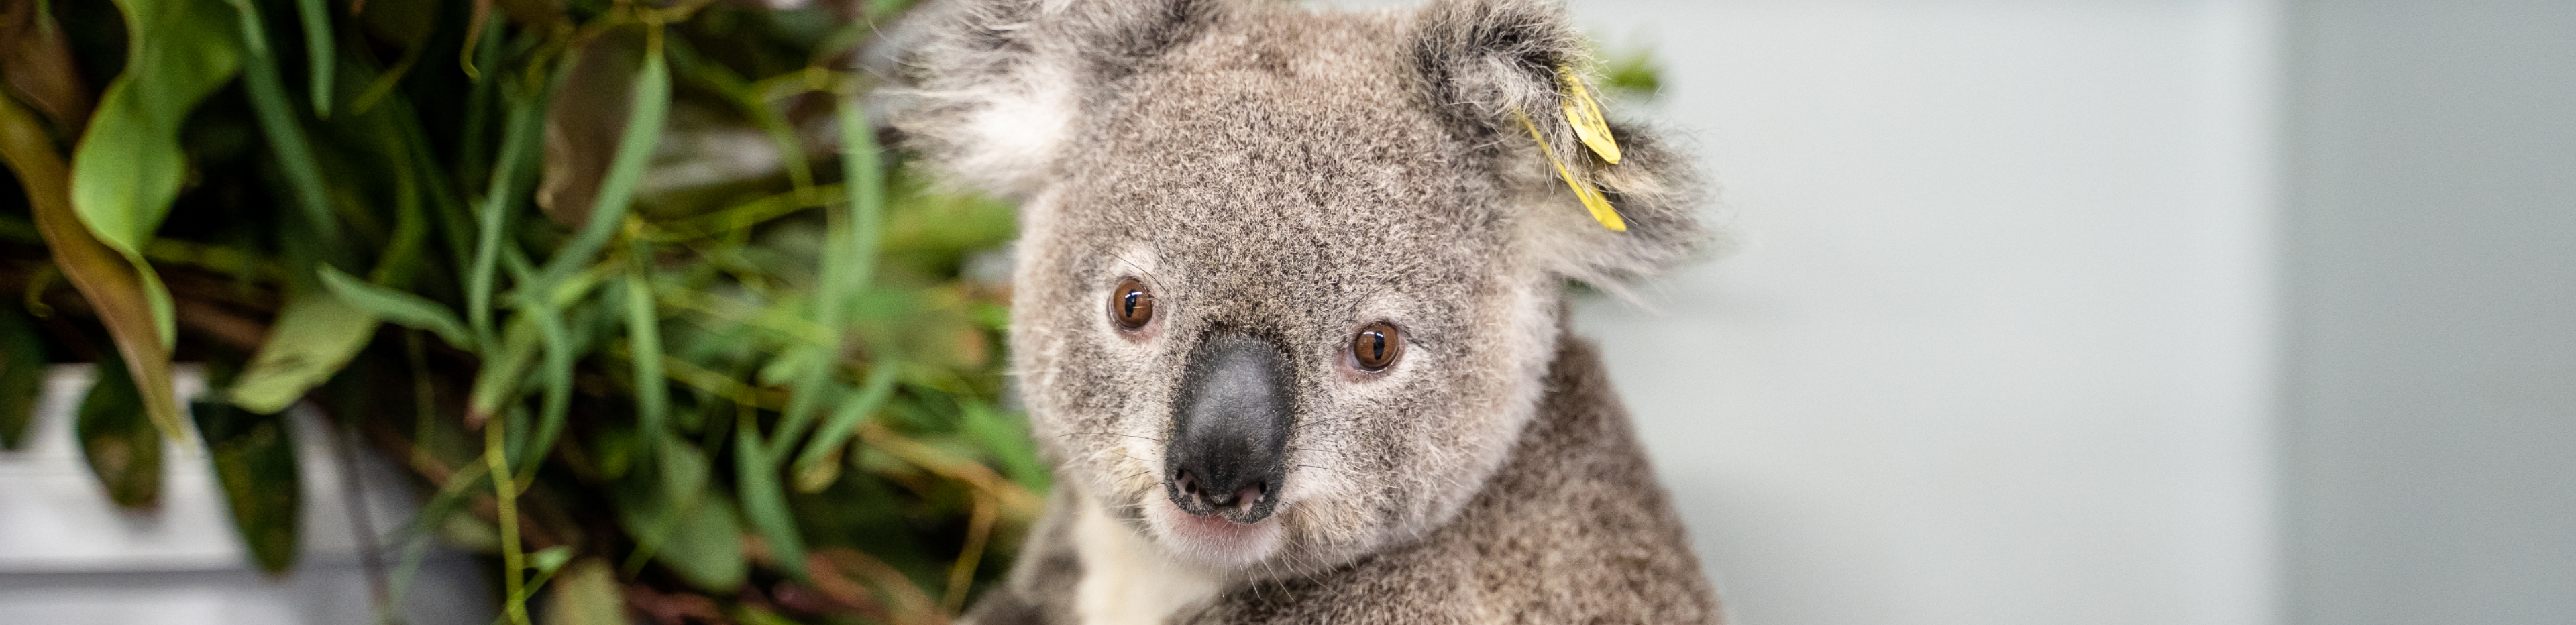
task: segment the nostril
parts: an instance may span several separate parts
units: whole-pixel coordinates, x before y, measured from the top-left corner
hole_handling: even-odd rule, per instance
[[[1263,484],[1257,483],[1240,490],[1234,495],[1234,499],[1239,502],[1243,508],[1248,510],[1258,504],[1266,490]]]
[[[1186,470],[1180,470],[1175,473],[1175,483],[1183,495],[1198,496],[1199,492],[1198,486],[1192,475]]]

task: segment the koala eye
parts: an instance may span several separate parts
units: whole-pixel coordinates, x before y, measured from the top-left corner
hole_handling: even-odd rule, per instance
[[[1154,297],[1145,289],[1145,285],[1135,278],[1123,279],[1113,290],[1110,305],[1110,315],[1123,328],[1133,330],[1141,328],[1151,321],[1155,312]]]
[[[1401,335],[1395,326],[1386,322],[1376,322],[1362,328],[1354,337],[1351,347],[1354,362],[1359,369],[1371,372],[1381,371],[1395,363],[1402,351]]]

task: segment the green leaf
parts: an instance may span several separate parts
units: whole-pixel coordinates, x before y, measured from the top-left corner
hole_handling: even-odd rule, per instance
[[[365,310],[385,321],[434,333],[451,346],[468,350],[474,347],[470,334],[452,311],[437,303],[411,293],[365,282],[332,268],[324,267],[319,270],[321,281],[336,297]]]
[[[248,368],[228,393],[231,403],[256,413],[269,414],[282,410],[344,367],[372,338],[379,321],[367,311],[323,289],[309,289],[291,296],[272,328],[269,337],[253,357]]]
[[[626,319],[637,403],[639,439],[646,441],[657,440],[667,429],[669,410],[669,384],[665,374],[663,360],[665,354],[660,335],[660,319],[654,298],[649,261],[653,251],[648,243],[638,242],[628,250],[628,273],[625,279]],[[639,454],[644,462],[649,462],[657,445],[637,445],[644,453]]]
[[[503,246],[509,243],[506,238],[508,221],[528,177],[521,168],[537,150],[542,131],[543,92],[525,93],[512,89],[503,89],[504,99],[512,100],[505,124],[505,136],[478,214],[475,254],[468,276],[467,291],[468,321],[477,339],[492,341],[492,301]]]
[[[703,451],[666,433],[658,436],[655,470],[621,482],[617,499],[620,522],[638,542],[629,569],[648,559],[661,561],[690,583],[709,591],[730,592],[742,583],[748,569],[733,501],[708,487],[711,469]]]
[[[739,587],[747,575],[748,562],[743,551],[741,531],[734,501],[709,486],[711,468],[703,451],[666,433],[662,435],[654,471],[621,483],[618,499],[620,522],[638,542],[629,569],[648,559],[661,562],[691,584],[713,592],[730,592]]]
[[[743,512],[749,518],[757,533],[766,541],[778,567],[800,580],[806,577],[803,542],[787,506],[777,475],[779,467],[766,453],[766,446],[761,442],[756,423],[747,412],[737,417],[737,428],[734,432],[737,488],[741,491]]]
[[[256,414],[221,402],[201,401],[192,403],[192,416],[204,441],[212,466],[228,502],[236,530],[261,569],[273,574],[284,573],[293,563],[297,554],[301,488],[291,430],[283,414]]]
[[[826,276],[821,290],[826,301],[836,306],[823,309],[832,316],[823,319],[827,326],[834,325],[847,305],[846,298],[854,296],[865,287],[872,276],[880,242],[886,199],[883,169],[872,126],[865,116],[864,107],[856,98],[843,97],[838,100],[837,119],[843,148],[842,159],[849,210],[847,215],[835,215],[832,247],[827,253]]]
[[[239,68],[239,44],[228,24],[237,22],[232,12],[213,2],[160,2],[148,0],[117,0],[126,19],[128,47],[125,71],[104,91],[99,107],[74,154],[69,197],[82,222],[100,241],[136,265],[158,338],[165,348],[175,340],[174,312],[169,295],[140,253],[167,214],[190,169],[178,135],[186,117],[196,104],[232,78]],[[168,428],[177,430],[176,400],[171,401]]]
[[[570,562],[574,554],[570,547],[558,545],[546,548],[530,554],[530,565],[541,577],[555,574],[565,565]]]
[[[961,431],[975,438],[981,448],[993,456],[1008,478],[1034,491],[1043,492],[1051,486],[1046,466],[1038,457],[1030,435],[1024,423],[978,399],[962,396],[959,401],[962,414]]]
[[[586,214],[578,232],[549,258],[539,284],[556,284],[588,264],[606,245],[613,234],[622,227],[635,189],[650,162],[663,131],[671,101],[669,71],[661,50],[659,29],[649,30],[642,67],[635,82],[626,125],[618,141],[616,152],[591,208]]]
[[[247,58],[240,61],[246,89],[259,126],[288,183],[295,202],[314,233],[327,243],[336,239],[338,227],[333,215],[320,167],[302,129],[300,119],[285,89],[259,13],[249,0],[224,0],[234,8]]]
[[[697,587],[718,593],[730,593],[741,586],[747,577],[749,564],[743,549],[743,537],[735,503],[721,493],[709,493],[695,505],[680,511],[675,526],[657,557],[682,578]]]
[[[336,54],[333,44],[332,27],[325,0],[297,0],[297,6],[305,41],[309,67],[310,93],[313,109],[318,117],[331,117]]]
[[[889,358],[876,363],[855,398],[842,402],[835,410],[830,418],[807,444],[795,462],[798,489],[803,492],[819,492],[832,481],[824,476],[825,472],[837,472],[838,463],[832,461],[832,452],[844,445],[869,416],[885,405],[895,389],[902,367],[899,361]]]
[[[146,266],[138,264],[97,237],[84,223],[72,199],[72,178],[51,139],[29,111],[18,106],[12,98],[0,97],[0,160],[5,160],[27,195],[33,219],[56,264],[90,304],[92,311],[110,334],[132,377],[139,379],[144,411],[166,437],[177,439],[184,435],[183,419],[170,383],[170,343],[165,332],[169,305],[167,293]]]
[[[573,563],[558,575],[550,593],[548,603],[548,625],[628,625],[632,623],[626,617],[624,596],[615,571],[606,561],[598,558],[586,558]]]
[[[0,306],[0,449],[14,450],[23,444],[27,425],[31,422],[36,402],[41,396],[50,361],[42,340],[31,325],[32,321],[16,306]]]
[[[156,504],[161,484],[162,441],[144,415],[141,395],[122,363],[111,359],[95,366],[96,380],[78,410],[75,431],[89,467],[115,503],[130,508],[150,507]]]
[[[468,424],[479,424],[497,413],[515,397],[524,383],[527,370],[533,365],[539,350],[539,334],[534,318],[523,315],[514,318],[503,332],[496,346],[486,353],[470,391],[467,418]]]
[[[561,311],[542,298],[530,297],[524,301],[529,304],[519,315],[533,319],[539,331],[542,365],[537,380],[544,390],[538,424],[530,436],[511,450],[510,457],[516,459],[515,473],[529,477],[553,452],[553,446],[566,424],[571,399],[575,361],[578,357]]]

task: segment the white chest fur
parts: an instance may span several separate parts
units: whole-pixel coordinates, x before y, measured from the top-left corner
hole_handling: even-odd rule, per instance
[[[1182,608],[1213,596],[1220,587],[1220,578],[1211,572],[1174,559],[1157,546],[1105,514],[1097,505],[1084,505],[1073,531],[1075,550],[1082,563],[1083,575],[1076,588],[1075,609],[1082,625],[1157,625]]]

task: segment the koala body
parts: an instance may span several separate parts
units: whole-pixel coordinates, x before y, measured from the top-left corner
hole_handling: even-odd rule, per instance
[[[1692,215],[1699,196],[1688,167],[1633,128],[1612,127],[1624,154],[1617,165],[1584,146],[1562,112],[1570,91],[1559,68],[1580,66],[1583,48],[1559,6],[1531,0],[1445,0],[1419,10],[1332,14],[1281,3],[1214,0],[958,0],[928,8],[903,59],[909,95],[896,119],[915,147],[961,180],[1024,199],[1010,335],[1018,384],[1059,484],[1013,575],[967,615],[974,623],[1257,623],[1716,622],[1717,604],[1591,348],[1562,329],[1568,280],[1610,288],[1685,258],[1707,235]],[[1595,223],[1564,179],[1602,191],[1624,220],[1624,232]]]

